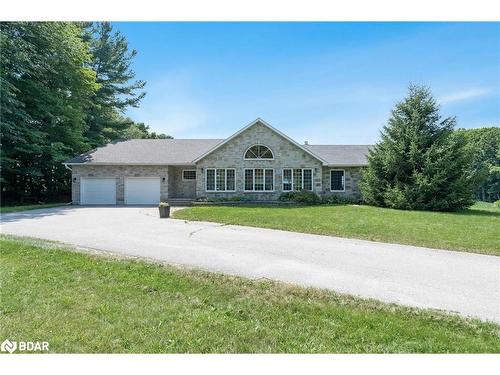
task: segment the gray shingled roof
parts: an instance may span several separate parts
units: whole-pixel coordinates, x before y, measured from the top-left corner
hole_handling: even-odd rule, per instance
[[[223,141],[222,139],[136,139],[124,141],[115,141],[109,144],[78,156],[66,162],[69,164],[74,163],[97,164],[105,163],[114,164],[191,164],[193,160]]]
[[[367,157],[369,150],[374,146],[368,145],[304,145],[304,147],[327,162],[330,165],[351,165],[362,166],[368,164]]]
[[[69,160],[65,163],[104,164],[192,164],[195,159],[210,150],[224,140],[222,139],[137,139],[124,141],[116,141]],[[330,165],[367,165],[366,155],[371,146],[365,145],[304,145],[302,146],[324,160]]]

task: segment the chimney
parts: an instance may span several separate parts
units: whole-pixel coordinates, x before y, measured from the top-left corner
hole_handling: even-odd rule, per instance
[[[309,145],[308,141],[304,141],[304,145]]]

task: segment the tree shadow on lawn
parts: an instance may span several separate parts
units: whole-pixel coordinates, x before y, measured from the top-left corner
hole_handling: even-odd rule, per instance
[[[476,209],[466,209],[466,210],[454,212],[450,212],[448,213],[460,216],[483,216],[500,217],[500,210],[497,212],[488,210]]]

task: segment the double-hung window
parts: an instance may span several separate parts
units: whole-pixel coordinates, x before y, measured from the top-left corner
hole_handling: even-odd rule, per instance
[[[308,168],[298,168],[294,169],[290,168],[283,169],[282,187],[283,191],[295,191],[306,190],[313,191],[313,174],[312,169]]]
[[[206,191],[209,192],[235,191],[235,169],[219,168],[207,168],[205,173],[206,179],[205,183]]]
[[[244,180],[244,191],[274,191],[274,170],[272,169],[254,168],[256,169],[245,169]]]
[[[345,191],[345,171],[343,170],[331,170],[330,173],[330,190],[333,191],[341,192]]]

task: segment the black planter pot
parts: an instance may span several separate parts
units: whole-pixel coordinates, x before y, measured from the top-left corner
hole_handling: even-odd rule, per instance
[[[169,218],[170,214],[170,206],[159,206],[159,210],[160,218]]]

